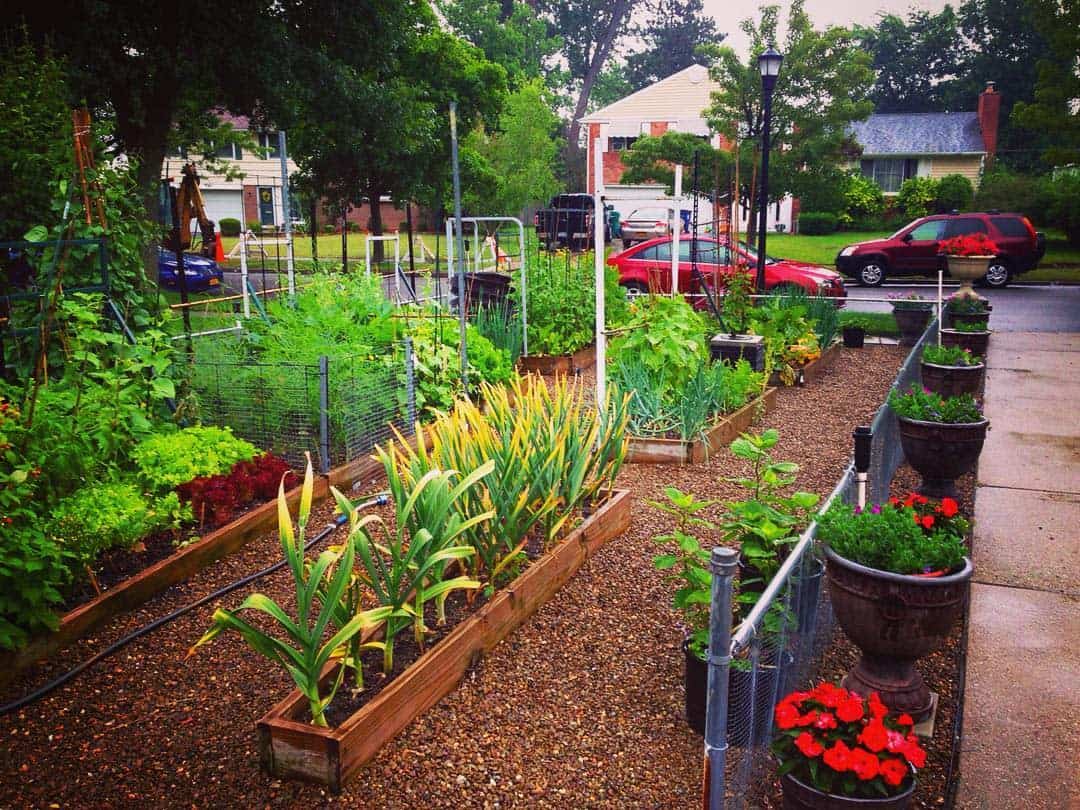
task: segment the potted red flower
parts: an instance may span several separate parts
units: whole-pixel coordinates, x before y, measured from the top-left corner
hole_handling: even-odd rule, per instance
[[[958,296],[976,296],[970,282],[985,276],[990,262],[998,252],[998,247],[985,233],[975,233],[955,237],[941,242],[938,247],[946,257],[950,276],[959,280],[961,284]]]
[[[925,765],[927,755],[913,732],[914,719],[908,714],[893,715],[875,692],[865,698],[826,681],[810,691],[796,691],[786,696],[775,708],[774,719],[777,730],[772,750],[779,762],[784,810],[844,810],[848,808],[874,808],[878,810],[901,810],[909,806],[916,784],[914,772]]]

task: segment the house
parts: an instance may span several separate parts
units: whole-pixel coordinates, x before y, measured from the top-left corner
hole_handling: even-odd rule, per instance
[[[621,155],[642,135],[660,136],[669,130],[696,134],[715,148],[720,148],[724,142],[720,135],[711,132],[704,113],[711,103],[711,93],[720,87],[711,79],[706,66],[695,64],[583,117],[581,121],[587,128],[588,192],[594,191],[593,158],[594,143],[599,138],[603,164],[603,177],[606,197],[624,216],[630,212],[623,210],[642,198],[642,185],[628,186],[620,183],[625,168]],[[792,200],[788,196],[778,205],[769,206],[768,228],[776,231],[777,225],[790,231],[792,215]],[[745,229],[747,224],[745,209],[741,214],[740,229]],[[689,193],[691,178],[684,177],[684,192]],[[709,214],[699,210],[699,219],[711,219],[711,208]]]
[[[220,111],[219,118],[237,129],[250,130],[253,140],[260,146],[257,154],[234,144],[226,145],[215,153],[216,162],[225,168],[217,174],[200,167],[200,187],[208,217],[216,223],[225,218],[234,218],[245,224],[258,223],[263,227],[283,228],[282,179],[278,132],[256,129],[247,117]],[[405,209],[396,208],[388,196],[380,201],[383,230],[388,233],[403,226],[406,215]],[[188,161],[187,149],[179,148],[166,155],[162,176],[178,179],[181,166]],[[370,206],[366,203],[348,210],[347,220],[367,230],[370,218]],[[317,215],[319,226],[331,225],[340,226],[341,211],[331,211],[324,205],[320,205]],[[289,196],[292,219],[307,219],[311,212],[301,209],[300,202],[294,194]],[[288,175],[292,177],[298,170],[296,163],[287,156],[286,165]],[[414,218],[419,216],[419,210],[414,206]]]
[[[952,174],[964,175],[977,187],[984,170],[994,157],[997,143],[1001,97],[991,81],[979,96],[976,112],[908,113],[873,114],[867,120],[851,124],[851,133],[862,151],[858,160],[851,163],[850,167],[859,169],[863,175],[874,180],[887,196],[897,194],[904,179],[917,176],[939,178]]]

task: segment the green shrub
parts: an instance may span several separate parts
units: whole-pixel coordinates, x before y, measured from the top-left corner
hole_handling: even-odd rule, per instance
[[[798,198],[803,209],[809,211],[829,213],[838,215],[846,210],[846,191],[850,181],[847,173],[838,169],[832,168],[811,172],[797,174],[795,186],[792,191],[793,195]]]
[[[851,219],[852,223],[875,217],[880,217],[885,207],[884,195],[880,187],[871,179],[864,176],[858,172],[851,172],[844,190],[844,211]]]
[[[261,222],[257,220],[251,220],[246,223],[246,228],[251,231],[257,234],[261,232],[263,226]]]
[[[75,561],[84,566],[92,565],[99,554],[113,548],[130,548],[139,541],[160,530],[179,527],[182,520],[191,520],[191,508],[182,506],[176,492],[171,492],[158,499],[148,498],[137,485],[129,482],[113,482],[87,486],[57,504],[52,513],[48,533]]]
[[[250,461],[258,452],[252,444],[234,436],[229,428],[197,426],[175,432],[158,434],[141,442],[132,449],[131,457],[142,479],[155,492],[164,493],[197,477],[217,475],[229,472],[238,461]]]
[[[1039,186],[1037,178],[1025,175],[1017,174],[999,165],[983,176],[976,194],[974,206],[977,211],[997,210],[1024,213],[1032,215],[1039,210]]]
[[[838,218],[836,214],[824,212],[804,212],[799,215],[798,222],[799,232],[804,235],[821,235],[835,232],[838,227]]]
[[[218,223],[221,235],[228,237],[239,237],[241,229],[241,221],[234,218],[222,218]]]
[[[904,181],[901,186],[897,198],[897,204],[900,210],[909,218],[916,218],[926,216],[933,210],[938,196],[939,181],[929,177],[911,177]]]
[[[1058,228],[1064,231],[1070,244],[1074,246],[1080,246],[1080,173],[1073,171],[1061,171],[1055,176],[1045,178],[1038,186],[1038,208],[1042,208],[1046,225]]]
[[[974,190],[970,181],[964,175],[952,174],[941,178],[938,183],[936,209],[940,213],[947,213],[955,210],[959,212],[970,210],[974,195]]]
[[[337,229],[335,225],[327,223],[322,228],[324,234],[332,234],[336,233]]]
[[[347,224],[347,228],[349,233],[359,233],[362,229],[360,224],[350,220]]]

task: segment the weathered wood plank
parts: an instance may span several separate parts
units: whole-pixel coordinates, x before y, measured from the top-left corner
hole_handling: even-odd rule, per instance
[[[518,367],[523,372],[529,372],[547,375],[572,374],[576,375],[589,366],[595,364],[595,345],[589,345],[572,354],[558,355],[532,355],[520,357],[518,361]]]

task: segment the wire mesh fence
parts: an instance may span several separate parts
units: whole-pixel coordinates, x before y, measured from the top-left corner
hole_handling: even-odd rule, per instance
[[[712,639],[730,639],[730,659],[714,658],[711,677],[720,679],[715,688],[710,683],[710,701],[706,740],[710,776],[709,805],[711,809],[760,807],[764,804],[763,792],[771,790],[769,745],[772,736],[773,708],[781,696],[808,683],[833,638],[834,620],[827,592],[824,563],[815,547],[817,524],[812,522],[734,633],[722,624],[731,613],[722,607],[735,599],[734,563],[714,567],[714,576],[721,581],[714,585]],[[868,478],[868,502],[887,501],[893,476],[903,460],[896,417],[885,402],[875,415]],[[893,382],[894,389],[920,382],[919,358],[926,342],[934,339],[938,327],[934,320],[908,356]],[[857,503],[858,492],[854,465],[849,465],[822,508],[834,502]],[[727,701],[712,699],[723,689]]]
[[[324,474],[332,467],[347,463],[368,454],[375,445],[390,438],[394,427],[408,433],[415,421],[415,379],[411,346],[408,340],[384,355],[321,357],[317,363],[274,364],[236,360],[197,360],[191,372],[191,384],[198,402],[198,416],[204,423],[230,427],[234,433],[261,449],[282,456],[296,469],[305,464],[305,453],[310,453],[314,466]]]

